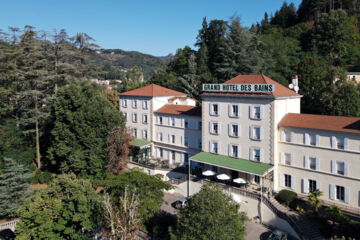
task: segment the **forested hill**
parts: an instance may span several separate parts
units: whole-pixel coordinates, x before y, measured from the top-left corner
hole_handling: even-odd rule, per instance
[[[163,63],[163,59],[148,54],[144,54],[136,51],[127,51],[119,49],[101,49],[94,52],[96,53],[91,55],[91,61],[97,65],[102,65],[109,70],[110,66],[114,68],[114,71],[119,70],[123,72],[132,69],[136,66],[139,70],[141,69],[144,75],[144,80],[148,80],[154,71],[156,69]],[[116,76],[111,76],[111,73],[109,72],[108,78],[116,78]]]

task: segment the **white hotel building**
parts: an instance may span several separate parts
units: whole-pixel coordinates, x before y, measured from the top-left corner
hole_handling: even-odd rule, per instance
[[[172,166],[185,163],[188,158],[203,170],[210,169],[218,173],[225,173],[233,179],[240,177],[253,184],[262,184],[269,189],[275,191],[288,188],[302,196],[315,189],[323,191],[322,199],[326,202],[348,208],[358,209],[360,205],[360,118],[301,114],[300,109],[300,100],[302,96],[263,75],[240,75],[224,83],[228,84],[272,84],[276,89],[272,92],[233,92],[205,91],[202,95],[202,108],[195,107],[195,101],[184,94],[155,85],[151,85],[120,94],[120,110],[127,115],[127,126],[132,128],[135,136],[147,140],[146,144],[152,148],[151,155],[153,159],[167,159]],[[141,108],[142,104],[148,104],[146,109]],[[148,119],[144,124],[143,118]]]

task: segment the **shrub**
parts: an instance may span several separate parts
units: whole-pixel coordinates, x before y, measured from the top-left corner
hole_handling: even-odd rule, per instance
[[[32,180],[32,183],[38,183],[42,184],[46,183],[47,184],[51,182],[52,180],[52,176],[50,172],[46,171],[43,171],[39,170],[37,171],[36,171],[35,175]]]
[[[291,203],[297,198],[297,194],[295,192],[288,190],[281,190],[276,196],[275,198],[281,203],[287,205],[285,206],[290,206]]]

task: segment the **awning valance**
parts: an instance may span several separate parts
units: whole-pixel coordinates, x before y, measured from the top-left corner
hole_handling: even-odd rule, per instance
[[[136,139],[138,138],[131,140],[129,144],[132,146],[139,147],[139,148],[143,148],[147,146],[152,144],[152,142],[150,141],[145,140],[141,139]]]
[[[201,152],[191,157],[190,161],[193,161],[207,164],[236,171],[252,174],[260,176],[264,176],[268,173],[273,169],[273,165],[257,162],[247,160],[243,159],[234,158],[226,156],[209,153]]]

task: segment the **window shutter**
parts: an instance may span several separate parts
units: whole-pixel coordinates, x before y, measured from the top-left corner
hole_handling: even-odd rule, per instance
[[[249,132],[250,139],[253,139],[253,126],[250,126],[250,134]]]
[[[264,138],[264,131],[263,127],[260,127],[260,140],[263,140]]]
[[[169,144],[171,142],[170,139],[171,141],[170,137],[171,137],[169,133],[168,136],[168,140]]]
[[[346,162],[344,162],[344,176],[348,176],[348,163]]]
[[[238,135],[240,138],[241,134],[241,125],[239,123],[238,128]]]
[[[291,179],[291,189],[295,190],[295,178],[292,174]]]
[[[281,187],[285,187],[285,178],[284,174],[280,174],[280,185]]]
[[[211,130],[212,126],[212,122],[210,120],[209,125],[209,132],[211,135],[212,132],[212,128]]]
[[[315,137],[316,137],[316,146],[320,146],[320,140],[319,142],[320,138],[319,140],[320,137],[317,133]]]
[[[319,171],[320,167],[320,163],[319,158],[316,158],[316,171]]]
[[[263,119],[264,115],[264,108],[261,104],[260,109],[260,119]]]
[[[310,137],[308,133],[305,133],[304,136],[304,143],[305,145],[309,145],[310,143]]]
[[[345,186],[345,194],[344,199],[345,203],[349,203],[349,188],[346,188]]]
[[[253,118],[253,108],[250,104],[249,109],[249,117],[250,119]]]
[[[293,154],[291,152],[290,157],[290,165],[293,165]]]
[[[281,164],[283,164],[284,166],[285,162],[285,153],[283,152],[281,152]]]
[[[302,192],[304,193],[308,193],[309,191],[309,183],[308,179],[302,179]]]
[[[330,184],[329,187],[329,198],[332,200],[336,199],[335,198],[335,185],[334,184]]]
[[[184,164],[184,153],[180,153],[180,156],[181,164]]]
[[[228,135],[231,136],[232,136],[231,131],[232,131],[231,128],[231,124],[228,124]]]
[[[336,143],[337,145],[336,141],[336,137],[334,136],[333,136],[331,138],[331,146],[332,148],[336,148]]]
[[[348,139],[346,136],[344,139],[344,150],[348,150]]]
[[[228,146],[228,155],[231,156],[232,156],[232,146],[230,143]]]
[[[183,136],[180,136],[180,143],[182,146],[183,142]]]
[[[290,134],[290,142],[293,143],[294,141],[294,132],[291,131]]]
[[[316,181],[316,188],[319,190],[321,190],[321,182],[320,181]]]
[[[305,169],[309,168],[309,160],[308,156],[304,156],[304,168],[307,168]]]
[[[232,104],[228,104],[228,114],[230,118],[233,114],[232,111]]]
[[[212,145],[210,140],[209,142],[209,152],[212,152],[212,147],[211,149],[212,146],[210,145]]]
[[[284,142],[285,142],[285,132],[286,131],[282,130],[281,135],[281,141]]]
[[[213,115],[212,106],[211,102],[210,104],[209,102],[209,114],[212,115]]]
[[[250,148],[249,151],[249,159],[252,160],[253,160],[253,148]]]
[[[221,133],[221,125],[219,121],[218,123],[218,135],[222,134]]]
[[[264,156],[263,151],[264,153],[263,149],[260,149],[260,162],[264,162]]]
[[[171,151],[170,150],[166,151],[168,152],[168,158],[170,164],[171,162]]]
[[[335,160],[331,160],[331,173],[334,174],[336,173],[336,161]]]

